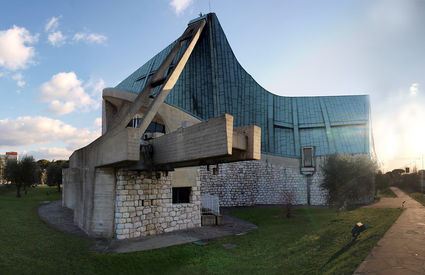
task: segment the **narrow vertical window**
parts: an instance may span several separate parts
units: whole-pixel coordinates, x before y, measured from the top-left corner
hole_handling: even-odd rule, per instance
[[[303,163],[303,167],[313,167],[313,147],[304,147],[303,150],[303,160],[302,158]]]

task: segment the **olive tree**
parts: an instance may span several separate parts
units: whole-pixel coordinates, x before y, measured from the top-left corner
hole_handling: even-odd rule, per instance
[[[57,161],[52,161],[47,168],[46,172],[47,176],[47,185],[52,186],[57,186],[57,188],[58,192],[62,192],[60,186],[62,182],[62,169],[68,167],[68,161],[59,160]]]
[[[17,197],[21,197],[20,190],[22,186],[23,181],[22,172],[21,166],[19,162],[15,160],[8,160],[5,167],[4,171],[4,175],[5,179],[15,185],[17,189]]]
[[[373,200],[375,191],[375,187],[374,183],[377,166],[375,162],[367,155],[332,155],[327,157],[326,161],[322,167],[324,178],[321,187],[328,191],[328,205],[335,207],[340,208],[346,205]]]
[[[20,191],[23,186],[26,195],[27,193],[28,187],[39,182],[39,176],[40,174],[37,165],[32,156],[24,156],[21,161],[12,160],[8,160],[4,170],[5,178],[16,186],[17,190],[17,197],[21,197]]]
[[[27,191],[30,186],[34,185],[39,183],[41,174],[40,175],[40,170],[37,164],[32,156],[24,156],[20,163],[22,172],[22,181],[25,194],[27,194]]]

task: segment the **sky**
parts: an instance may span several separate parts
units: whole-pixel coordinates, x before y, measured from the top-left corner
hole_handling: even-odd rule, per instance
[[[101,96],[103,88],[115,86],[179,36],[185,29],[188,22],[200,13],[215,12],[238,60],[260,85],[275,94],[288,96],[370,94],[375,149],[382,169],[387,170],[402,167],[422,168],[422,158],[425,153],[425,15],[425,1],[415,0],[270,1],[168,0],[146,1],[21,1],[0,1],[0,150],[0,154],[10,151],[31,155],[38,159],[67,159],[74,150],[84,146],[98,137],[101,131]]]

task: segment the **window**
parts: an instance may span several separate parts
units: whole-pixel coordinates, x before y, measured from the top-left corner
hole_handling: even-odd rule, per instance
[[[313,147],[303,147],[302,159],[303,165],[301,166],[306,167],[313,167]]]
[[[190,203],[190,201],[191,187],[173,187],[172,190],[172,202],[173,204],[180,203]]]
[[[146,133],[153,133],[157,132],[166,134],[165,133],[165,126],[159,123],[153,122],[151,122],[145,132]],[[136,117],[132,119],[127,126],[128,127],[136,128],[140,125],[142,118]]]

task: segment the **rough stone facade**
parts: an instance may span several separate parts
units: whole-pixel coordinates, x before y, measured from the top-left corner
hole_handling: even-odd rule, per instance
[[[288,201],[288,193],[292,204],[307,204],[307,176],[300,174],[299,168],[283,166],[261,160],[259,161],[250,161],[221,164],[219,166],[219,173],[214,175],[211,168],[209,172],[206,166],[200,167],[201,187],[201,194],[206,193],[219,196],[220,206],[244,206],[260,204],[282,204]],[[310,203],[313,205],[325,205],[327,192],[319,187],[323,177],[319,170],[311,176],[310,191]]]
[[[185,229],[193,228],[201,226],[200,199],[200,186],[199,175],[197,175],[196,186],[192,186],[190,203],[172,204],[172,172],[167,176],[164,174],[158,179],[145,173],[121,169],[117,171],[116,190],[115,221],[115,234],[117,239],[121,239],[134,238]]]

